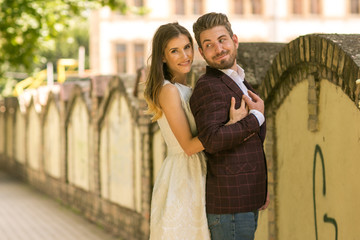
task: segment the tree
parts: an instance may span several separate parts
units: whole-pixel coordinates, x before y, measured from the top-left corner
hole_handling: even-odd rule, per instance
[[[77,58],[79,53],[79,47],[82,46],[85,48],[85,69],[89,68],[89,31],[88,21],[77,21],[69,25],[66,31],[60,32],[55,39],[50,40],[46,46],[38,50],[40,51],[36,55],[40,56],[40,63],[35,65],[35,69],[45,69],[48,62],[52,62],[56,70],[56,65],[57,61],[61,58]]]
[[[123,13],[129,10],[126,0],[15,0],[0,0],[0,93],[5,84],[4,73],[10,70],[31,73],[35,64],[41,64],[38,52],[39,47],[45,45],[48,41],[57,37],[62,31],[68,27],[71,20],[75,18],[79,18],[83,17],[87,10],[97,8],[103,6],[110,6],[112,10],[117,10]]]

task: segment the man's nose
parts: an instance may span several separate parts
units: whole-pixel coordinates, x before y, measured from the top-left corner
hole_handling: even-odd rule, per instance
[[[222,45],[219,43],[215,43],[214,45],[214,49],[216,53],[218,53],[222,52],[223,48],[222,50]]]

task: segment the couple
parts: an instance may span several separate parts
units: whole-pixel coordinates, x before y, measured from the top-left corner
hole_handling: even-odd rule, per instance
[[[209,13],[200,17],[193,25],[194,35],[199,47],[199,52],[207,63],[206,73],[199,78],[193,91],[187,84],[187,74],[190,72],[194,53],[192,37],[188,31],[177,23],[171,23],[160,26],[153,37],[151,63],[144,94],[148,104],[148,109],[158,123],[168,148],[168,155],[162,165],[154,185],[151,207],[150,240],[172,239],[191,240],[211,240],[253,239],[257,225],[258,211],[268,206],[267,183],[267,170],[263,147],[265,133],[264,102],[253,92],[251,87],[244,79],[245,75],[243,69],[236,64],[238,37],[231,31],[231,26],[226,15],[219,13]]]

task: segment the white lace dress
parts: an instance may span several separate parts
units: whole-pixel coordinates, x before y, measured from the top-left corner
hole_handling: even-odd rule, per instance
[[[206,166],[205,154],[201,153],[195,154],[189,157],[185,154],[171,130],[164,114],[158,121],[163,136],[168,148],[168,154],[162,165],[156,179],[153,191],[151,207],[150,236],[150,240],[208,240],[210,239],[205,210],[205,188]],[[189,101],[192,91],[191,87],[175,83],[174,85],[178,88],[181,98],[183,107],[187,116],[191,130],[194,136],[196,135],[196,127],[194,119],[189,106]],[[171,84],[168,80],[164,84]]]

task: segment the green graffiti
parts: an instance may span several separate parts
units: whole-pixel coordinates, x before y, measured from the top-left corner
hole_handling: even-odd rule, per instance
[[[314,156],[313,169],[313,194],[314,212],[315,228],[315,232],[316,240],[318,240],[318,227],[317,223],[316,198],[315,194],[316,192],[315,186],[316,172],[316,164],[317,156],[319,155],[320,157],[322,169],[322,179],[323,187],[322,192],[324,197],[326,194],[326,186],[325,167],[324,158],[322,152],[322,151],[319,145],[316,145],[315,148]],[[335,229],[335,240],[338,240],[338,228],[336,220],[333,218],[328,217],[327,213],[325,213],[323,218],[323,222],[333,224]]]

